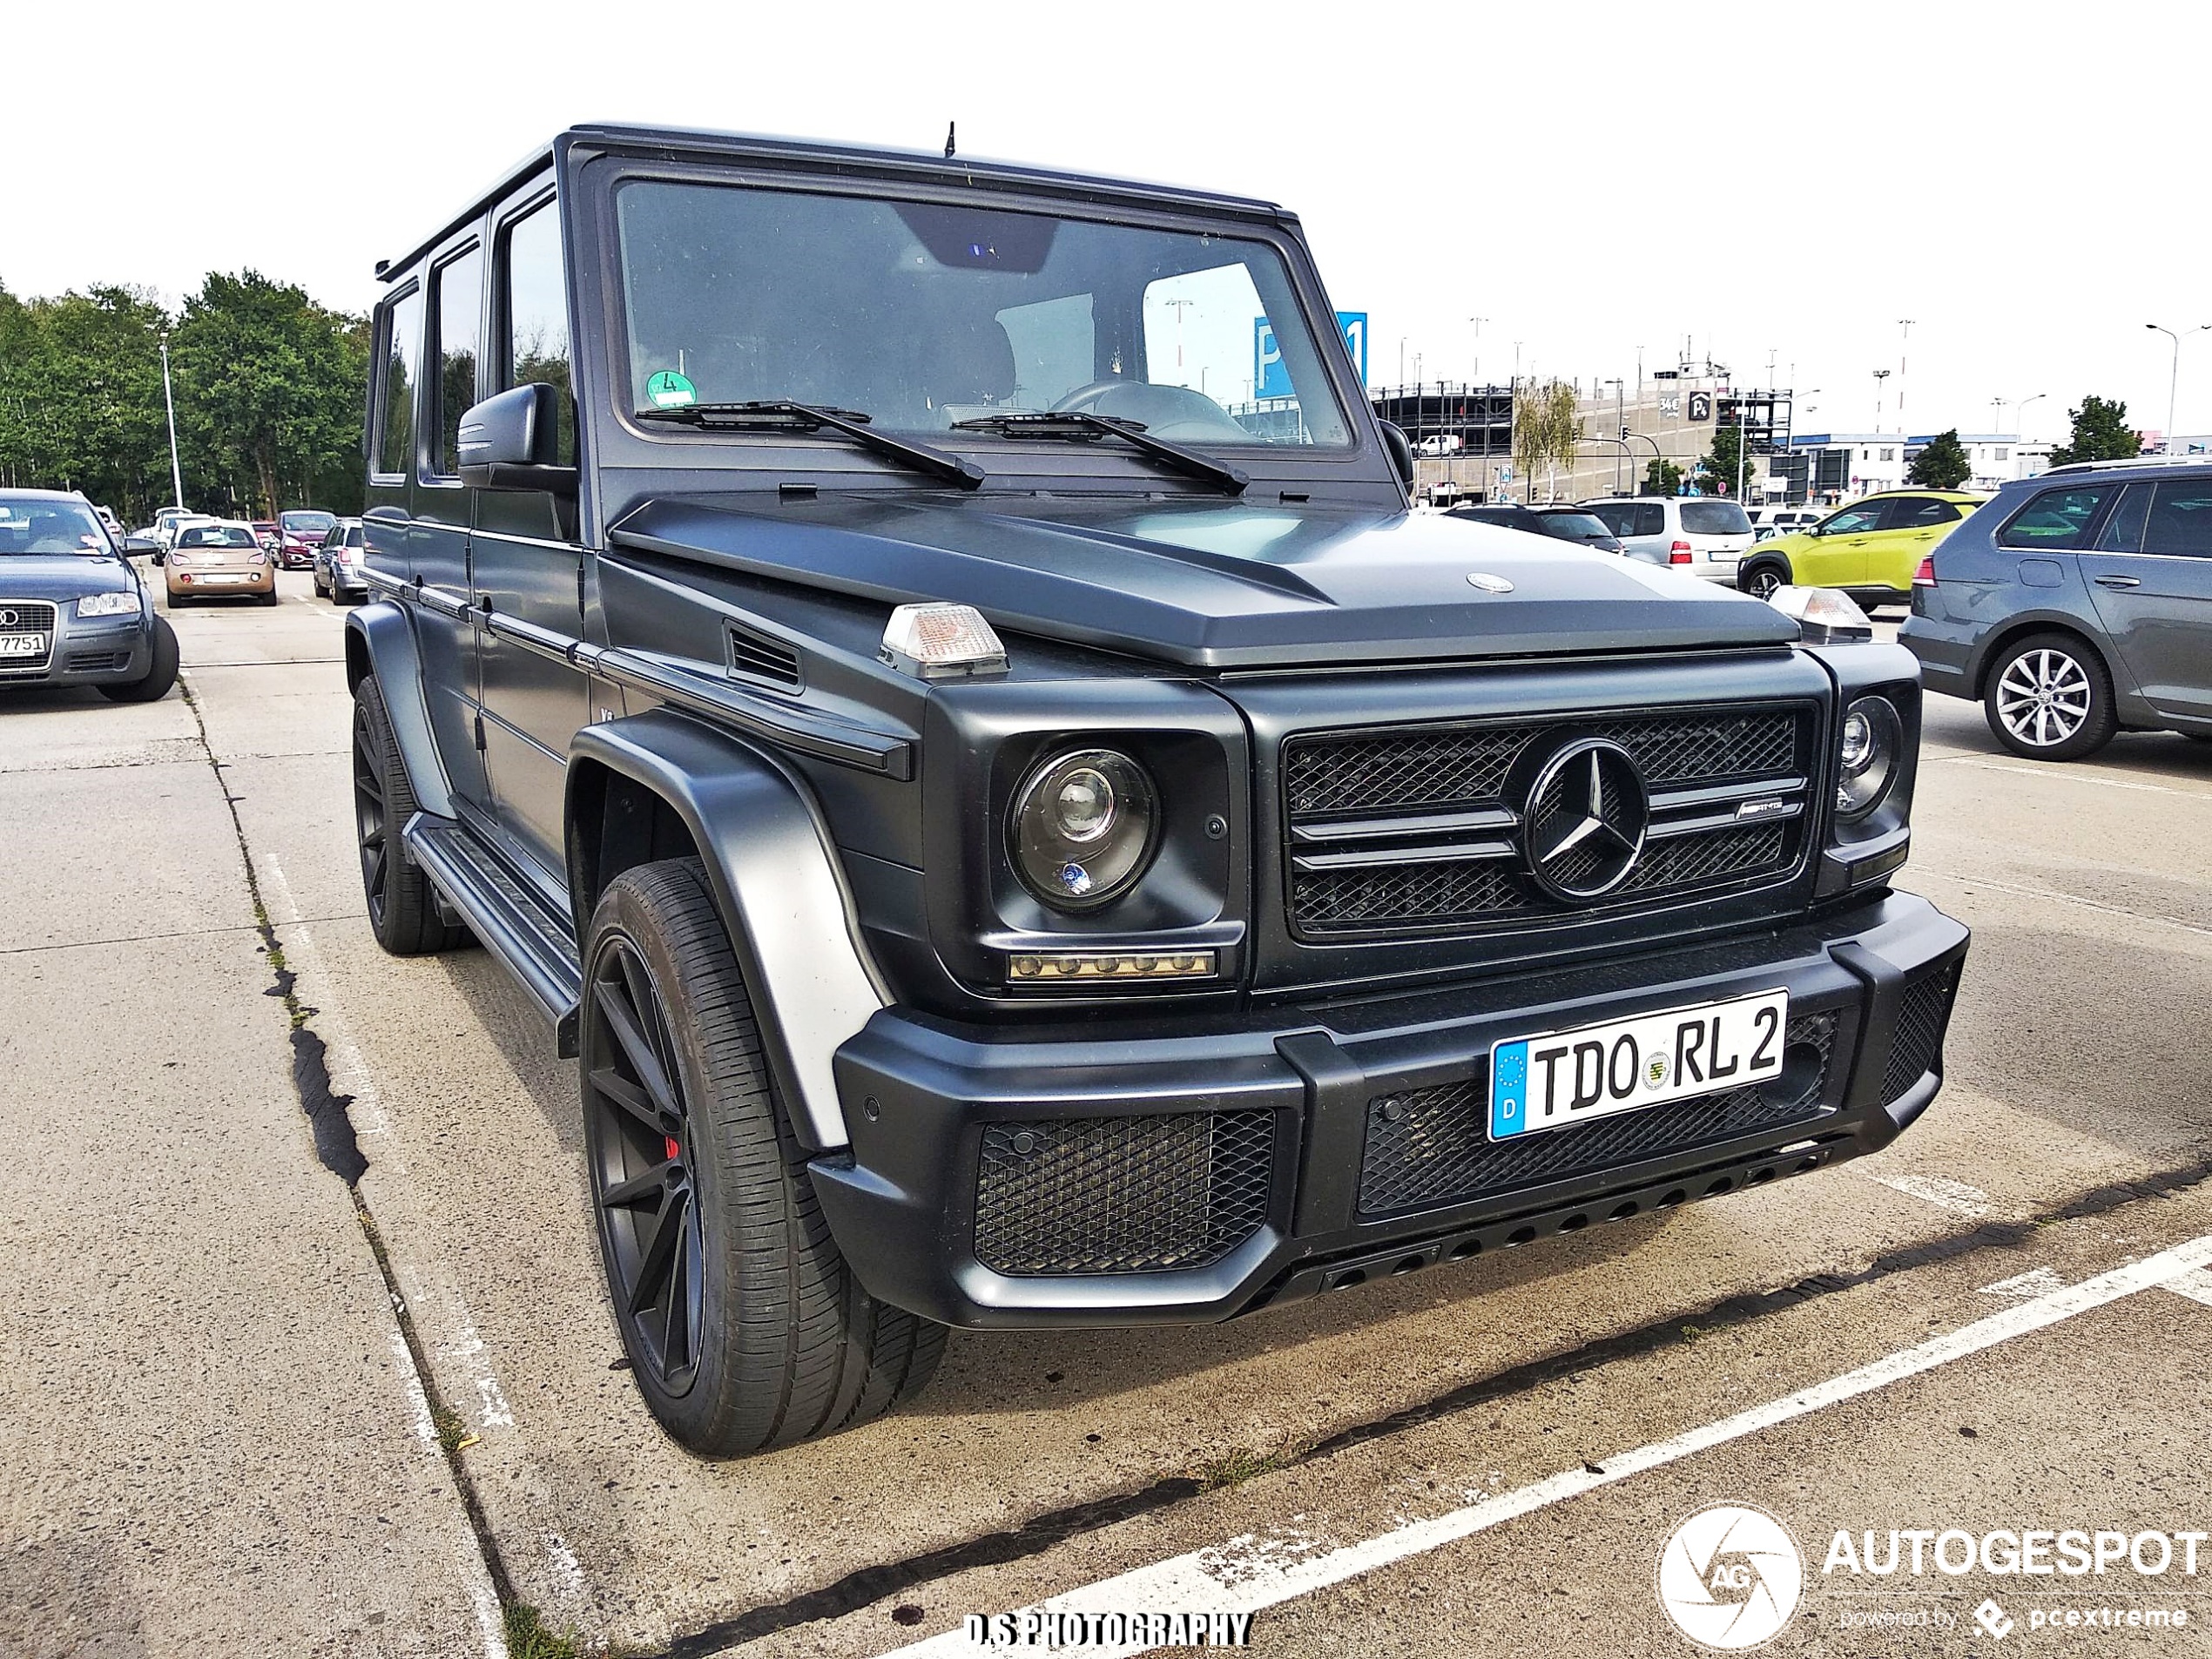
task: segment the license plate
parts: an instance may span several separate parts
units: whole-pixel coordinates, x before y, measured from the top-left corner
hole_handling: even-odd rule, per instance
[[[1494,1141],[1555,1129],[1719,1090],[1738,1089],[1775,1076],[1782,1071],[1789,999],[1786,990],[1777,990],[1497,1043],[1491,1049],[1489,1136]]]
[[[33,658],[44,655],[47,647],[46,636],[37,633],[0,633],[0,658]]]
[[[200,576],[197,580],[203,584],[233,584],[252,580],[247,575],[234,573],[212,573]]]

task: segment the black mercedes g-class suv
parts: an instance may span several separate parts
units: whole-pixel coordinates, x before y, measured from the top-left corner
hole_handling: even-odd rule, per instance
[[[401,954],[480,940],[509,966],[578,1062],[591,1191],[619,1332],[651,1409],[685,1445],[725,1455],[797,1440],[880,1413],[924,1383],[947,1329],[1213,1320],[1820,1167],[1885,1145],[1931,1102],[1966,931],[1889,882],[1905,858],[1921,697],[1909,654],[1662,570],[1409,510],[1404,436],[1375,420],[1292,215],[1265,203],[997,164],[604,125],[568,131],[381,274],[368,420],[368,605],[347,617],[361,863],[376,936]]]

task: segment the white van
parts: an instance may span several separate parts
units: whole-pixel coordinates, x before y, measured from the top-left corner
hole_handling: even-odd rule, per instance
[[[1622,541],[1628,556],[1703,578],[1735,586],[1740,560],[1755,542],[1753,529],[1741,505],[1734,500],[1712,497],[1637,497],[1601,499],[1579,504],[1604,522]]]

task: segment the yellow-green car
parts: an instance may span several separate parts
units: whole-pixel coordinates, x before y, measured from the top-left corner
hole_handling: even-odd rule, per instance
[[[1741,590],[1764,597],[1783,584],[1842,589],[1864,603],[1901,604],[1910,601],[1912,580],[1922,559],[1987,497],[1957,491],[1906,489],[1869,496],[1842,508],[1804,531],[1776,536],[1756,544],[1742,559],[1737,579]]]

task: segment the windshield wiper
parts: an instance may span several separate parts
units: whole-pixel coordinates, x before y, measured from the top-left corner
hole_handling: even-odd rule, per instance
[[[1184,475],[1213,483],[1232,496],[1243,493],[1250,482],[1248,474],[1196,450],[1150,435],[1142,422],[1072,410],[993,415],[954,422],[954,430],[988,430],[1010,437],[1066,438],[1089,442],[1105,435],[1121,438],[1152,459]]]
[[[778,400],[704,403],[635,411],[636,418],[688,424],[705,429],[745,430],[833,431],[873,452],[968,489],[979,489],[988,478],[983,468],[973,460],[873,429],[867,413]]]

